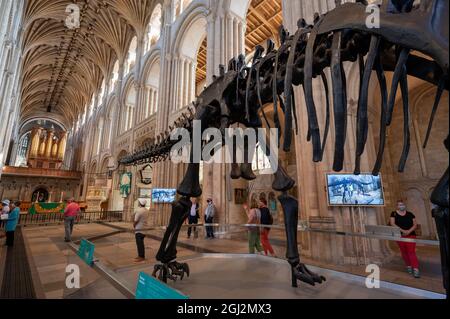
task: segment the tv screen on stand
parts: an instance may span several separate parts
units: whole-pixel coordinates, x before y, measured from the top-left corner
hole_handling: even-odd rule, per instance
[[[328,204],[331,206],[384,206],[385,203],[381,175],[375,176],[369,173],[370,174],[362,174],[358,175],[350,174],[327,174],[326,178],[327,186]]]
[[[155,203],[172,203],[175,201],[176,197],[176,189],[152,189],[152,202]]]

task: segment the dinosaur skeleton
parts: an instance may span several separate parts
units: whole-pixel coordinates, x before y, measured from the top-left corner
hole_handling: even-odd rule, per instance
[[[372,71],[375,71],[381,91],[381,112],[378,154],[372,173],[377,176],[381,168],[386,141],[386,130],[391,123],[398,86],[402,94],[404,126],[403,149],[398,166],[399,173],[404,170],[410,147],[410,117],[407,76],[413,76],[437,86],[437,92],[424,147],[428,141],[436,112],[443,90],[448,90],[448,14],[449,4],[447,0],[422,0],[418,6],[413,6],[413,0],[388,0],[380,8],[380,29],[369,29],[366,25],[366,1],[342,4],[337,1],[337,7],[324,15],[315,14],[314,25],[308,25],[302,18],[298,23],[298,29],[292,36],[282,27],[280,31],[280,46],[277,50],[270,39],[266,55],[262,46],[257,46],[251,67],[246,66],[242,55],[229,61],[227,73],[224,66],[220,66],[220,75],[214,77],[214,82],[202,92],[194,104],[196,113],[190,110],[174,123],[174,127],[184,127],[192,132],[193,120],[200,120],[202,132],[209,127],[224,129],[236,123],[255,129],[263,126],[263,120],[270,127],[263,109],[264,104],[273,104],[274,123],[279,133],[278,138],[283,137],[283,151],[290,152],[293,124],[298,134],[297,113],[293,87],[301,85],[304,92],[308,126],[307,140],[312,142],[314,163],[322,160],[333,113],[335,133],[333,170],[339,171],[343,169],[347,124],[347,105],[346,76],[343,66],[343,61],[358,62],[360,72],[360,89],[357,113],[357,121],[355,174],[360,174],[360,160],[366,144],[368,132],[368,92]],[[189,266],[175,262],[177,256],[176,243],[183,222],[189,214],[191,197],[199,197],[202,193],[199,181],[199,163],[189,163],[185,176],[177,190],[181,197],[173,206],[169,224],[156,257],[163,264],[155,266],[154,275],[165,281],[189,274]],[[311,272],[300,260],[297,243],[298,201],[287,193],[295,184],[280,163],[276,172],[272,188],[282,193],[278,198],[283,208],[287,241],[287,259],[292,269],[292,285],[297,288],[297,280],[313,285],[324,282],[325,278]],[[449,221],[448,168],[431,195],[431,201],[437,208],[434,214],[441,243],[442,265],[445,290],[449,289],[448,263]],[[125,166],[166,160],[173,145],[179,141],[170,141],[170,132],[166,131],[158,137],[155,143],[120,161]],[[321,78],[326,95],[326,118],[322,138],[313,97],[312,78]],[[255,179],[251,167],[251,157],[241,164],[233,163],[231,169],[231,178]],[[393,72],[392,85],[388,94],[385,71]],[[330,67],[332,103],[329,98],[330,86],[323,71]],[[284,128],[280,123],[280,109],[284,114]]]

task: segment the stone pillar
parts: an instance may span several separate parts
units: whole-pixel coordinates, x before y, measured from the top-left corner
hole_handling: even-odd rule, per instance
[[[186,86],[185,77],[185,67],[186,59],[184,58],[180,58],[177,67],[178,73],[177,71],[177,76],[175,80],[177,84],[178,88],[178,102],[174,110],[178,110],[182,108],[184,106],[185,98],[184,100],[184,95],[186,91],[186,89],[185,84]]]
[[[214,75],[218,75],[220,64],[227,66],[229,60],[236,56],[236,51],[235,47],[239,41],[245,41],[234,38],[235,32],[234,27],[237,18],[233,16],[230,12],[223,12],[223,8],[218,7],[216,13],[214,10],[207,16],[207,41],[208,45],[207,52],[207,74],[206,85],[210,84]],[[223,223],[230,223],[230,207],[232,204],[233,194],[232,184],[230,176],[230,165],[225,163],[225,152],[223,152],[222,163],[204,164],[203,188],[202,207],[206,207],[206,198],[212,197],[217,209],[217,217],[214,222]]]
[[[181,69],[181,60],[177,57],[173,55],[171,44],[172,40],[171,33],[172,24],[175,14],[174,1],[166,1],[163,6],[162,26],[161,35],[161,66],[159,84],[159,89],[155,96],[155,112],[158,108],[156,123],[155,137],[166,130],[170,124],[168,121],[171,113],[176,110],[179,104],[181,104],[179,89],[179,72]],[[154,164],[153,177],[153,187],[168,187],[173,169],[169,161]],[[151,204],[156,214],[155,223],[162,225],[167,224],[171,209],[170,205],[164,204]]]

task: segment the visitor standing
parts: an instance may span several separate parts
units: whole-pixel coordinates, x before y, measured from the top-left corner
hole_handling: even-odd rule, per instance
[[[21,202],[17,201],[11,204],[11,210],[6,221],[5,229],[6,235],[6,246],[11,247],[13,247],[14,243],[14,240],[15,232],[18,222],[20,215],[20,208]]]
[[[250,210],[247,203],[243,205],[244,209],[246,212],[248,217],[247,224],[252,226],[247,226],[248,230],[248,237],[249,253],[254,255],[256,249],[258,253],[262,253],[263,249],[261,246],[259,232],[260,234],[259,226],[257,226],[260,222],[259,216],[260,212],[258,208],[252,206]]]
[[[214,204],[212,198],[208,198],[207,201],[207,206],[205,210],[205,223],[208,224],[212,224],[214,219],[216,209]],[[212,239],[216,236],[214,236],[213,226],[205,226],[207,235],[206,238],[211,239]]]
[[[75,220],[78,214],[81,212],[80,207],[75,201],[74,198],[70,198],[67,202],[68,203],[65,209],[64,214],[65,239],[65,242],[71,242],[72,238],[73,229]]]
[[[190,211],[188,218],[189,225],[194,225],[198,224],[198,221],[200,217],[199,212],[199,204],[198,204],[196,199],[192,197],[191,201],[192,203]],[[194,234],[194,238],[198,238],[198,233],[196,227],[197,226],[190,226],[187,233],[187,237],[190,238],[193,228]]]
[[[396,226],[400,228],[402,238],[406,238],[415,239],[416,235],[415,231],[417,228],[417,224],[415,216],[412,212],[407,211],[406,206],[403,200],[397,200],[397,210],[391,213],[390,222],[391,226]],[[415,278],[419,278],[420,276],[418,259],[416,253],[416,242],[397,242],[403,259],[406,265],[408,273],[412,274]]]
[[[7,199],[6,199],[2,201],[2,207],[0,215],[5,215],[5,216],[9,214],[10,210],[10,201]],[[0,218],[0,227],[2,226],[4,222],[3,219]]]
[[[262,227],[260,233],[261,239],[261,243],[263,247],[265,255],[266,255],[267,257],[268,253],[273,257],[275,257],[275,254],[273,248],[270,243],[269,238],[269,233],[271,229],[272,228],[266,227]],[[261,198],[259,202],[259,209],[261,213],[261,219],[260,221],[262,225],[272,225],[273,223],[273,219],[269,209],[267,206],[267,202],[265,198]]]
[[[143,231],[147,226],[148,214],[148,210],[144,207],[146,207],[146,201],[143,199],[138,199],[138,208],[135,213],[133,227],[135,231],[135,235],[138,257],[133,261],[138,262],[145,261],[145,245],[144,243],[145,235]]]

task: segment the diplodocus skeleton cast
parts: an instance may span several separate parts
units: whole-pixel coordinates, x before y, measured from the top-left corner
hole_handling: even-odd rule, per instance
[[[298,23],[298,30],[291,36],[283,27],[280,31],[280,47],[276,49],[270,40],[266,51],[258,45],[251,67],[245,65],[243,56],[230,60],[227,71],[221,66],[220,73],[200,95],[194,104],[196,110],[184,115],[175,123],[175,127],[184,127],[192,132],[193,120],[200,120],[202,132],[211,127],[223,130],[236,123],[255,129],[270,124],[262,111],[264,104],[273,103],[274,122],[279,131],[283,151],[287,152],[291,149],[292,130],[297,128],[296,107],[293,91],[294,86],[302,86],[304,92],[308,126],[307,140],[312,142],[313,162],[320,162],[323,157],[332,118],[334,119],[334,150],[333,169],[340,172],[343,168],[347,125],[347,109],[346,76],[342,63],[348,61],[360,64],[360,90],[357,112],[356,155],[354,174],[360,174],[360,159],[366,145],[368,130],[368,99],[369,81],[374,70],[381,90],[381,112],[378,155],[372,173],[377,176],[381,168],[386,140],[386,130],[391,123],[397,91],[401,92],[403,103],[403,149],[398,165],[398,172],[404,171],[410,146],[410,117],[407,76],[413,76],[433,84],[438,88],[425,144],[432,130],[432,124],[443,90],[448,90],[448,19],[449,2],[445,0],[423,0],[415,7],[412,0],[389,0],[380,6],[380,28],[367,28],[366,0],[353,3],[337,4],[336,8],[324,15],[316,15],[312,26],[301,19]],[[170,221],[156,257],[162,264],[155,266],[154,273],[162,280],[182,278],[186,272],[189,276],[189,266],[176,261],[177,254],[176,245],[180,229],[190,210],[190,198],[200,196],[202,192],[199,181],[199,163],[189,163],[186,174],[177,191],[181,197],[173,206]],[[282,193],[278,198],[283,208],[287,241],[287,259],[292,269],[292,285],[297,286],[297,280],[313,285],[322,283],[325,278],[310,271],[300,260],[297,242],[298,201],[287,193],[295,184],[280,163],[276,172],[272,188]],[[448,224],[448,168],[431,195],[431,202],[440,208],[435,215],[441,246],[444,286],[448,292],[448,279]],[[155,143],[120,161],[124,166],[166,160],[175,141],[170,140],[170,131],[159,135]],[[321,134],[313,93],[312,78],[321,78],[327,98],[325,114],[326,120]],[[251,166],[251,161],[248,157],[245,164],[232,163],[231,178],[255,179]],[[388,91],[385,71],[393,72],[392,84]],[[331,84],[324,73],[325,68],[331,68]],[[280,123],[280,112],[284,113],[284,128]],[[449,147],[448,137],[444,147]]]

